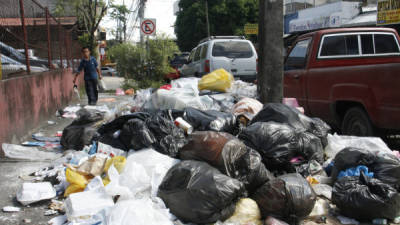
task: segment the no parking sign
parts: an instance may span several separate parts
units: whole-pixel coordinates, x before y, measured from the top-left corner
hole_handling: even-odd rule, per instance
[[[144,19],[141,24],[140,28],[142,35],[146,35],[150,36],[151,35],[155,35],[156,33],[156,19]]]

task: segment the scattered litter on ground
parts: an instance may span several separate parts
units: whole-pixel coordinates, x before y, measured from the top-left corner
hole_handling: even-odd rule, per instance
[[[17,207],[10,206],[6,206],[2,208],[3,212],[20,212],[21,210],[21,208]]]
[[[27,205],[44,200],[52,199],[52,198],[56,197],[56,192],[50,182],[43,182],[41,183],[23,183],[19,190],[17,192],[16,197],[18,201],[19,202],[23,205]]]

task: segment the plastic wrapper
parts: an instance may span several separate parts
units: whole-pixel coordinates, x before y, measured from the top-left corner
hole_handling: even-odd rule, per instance
[[[364,149],[373,152],[382,152],[392,154],[392,152],[384,142],[381,138],[375,137],[366,137],[344,136],[340,136],[336,134],[333,135],[329,134],[327,138],[328,140],[328,144],[325,149],[325,153],[328,159],[333,159],[337,153],[346,148],[351,147]]]
[[[256,99],[248,98],[242,98],[241,100],[234,105],[231,111],[236,116],[242,116],[246,118],[248,120],[252,120],[255,115],[263,108],[263,104],[257,100]]]
[[[257,98],[257,85],[246,82],[239,80],[235,80],[232,88],[231,89],[231,93],[236,96],[238,97],[242,97]]]
[[[236,118],[233,114],[229,113],[219,112],[220,111],[211,110],[203,111],[192,108],[185,108],[184,110],[183,119],[189,123],[193,126],[194,130],[205,131],[209,130],[216,131],[222,131],[231,133],[235,130],[236,122]]]
[[[216,169],[203,162],[193,161],[183,161],[177,164],[170,169],[164,178],[159,188],[158,195],[165,203],[172,213],[184,222],[189,222],[202,224],[225,220],[232,216],[235,210],[235,204],[244,194],[244,187],[242,183],[237,180],[224,175]]]
[[[365,177],[363,174],[359,177],[344,177],[338,180],[333,187],[332,198],[332,203],[338,207],[343,215],[361,220],[367,220],[371,221],[373,219],[380,218],[393,219],[400,216],[400,196],[397,190],[377,179]]]
[[[66,197],[73,193],[80,192],[84,191],[85,188],[91,178],[90,176],[86,176],[79,173],[69,168],[67,168],[66,171],[66,179],[69,184],[70,184],[67,188],[64,193],[64,197]]]
[[[198,86],[199,90],[208,90],[213,91],[226,92],[230,89],[233,84],[234,80],[234,77],[224,69],[218,69],[206,75],[204,75],[198,83]]]
[[[194,90],[198,92],[198,83],[200,79],[198,78],[192,77],[190,78],[182,78],[174,80],[171,81],[171,84],[172,88],[181,88],[190,89]]]
[[[267,170],[262,162],[262,159],[259,153],[243,144],[242,142],[235,137],[227,133],[210,131],[208,132],[194,132],[189,138],[189,143],[180,150],[180,158],[186,160],[197,160],[206,162],[218,169],[224,174],[243,182],[247,190],[251,193],[264,183],[274,178],[272,174]]]
[[[327,136],[331,129],[327,124],[318,118],[310,118],[304,115],[299,111],[295,108],[283,104],[277,103],[271,103],[264,105],[264,108],[251,120],[251,124],[258,122],[274,122],[286,124],[292,127],[298,131],[306,131],[313,134],[321,139],[321,143],[325,146],[328,145]]]
[[[38,148],[34,147],[27,147],[19,145],[3,143],[2,145],[2,149],[6,158],[17,159],[32,161],[54,160],[62,157],[62,153],[56,152],[52,152],[40,151]]]
[[[333,179],[336,179],[340,172],[350,168],[356,167],[362,165],[367,167],[373,174],[374,178],[378,179],[383,182],[391,185],[396,188],[400,188],[400,160],[395,156],[391,154],[387,154],[382,152],[372,152],[364,149],[354,148],[345,148],[337,154],[334,160],[334,166],[332,171],[332,175]]]
[[[299,174],[286,174],[268,182],[258,189],[255,194],[250,197],[255,200],[260,208],[262,215],[265,216],[271,215],[278,218],[282,219],[291,224],[295,224],[301,219],[309,215],[313,209],[317,198],[315,193],[310,184]]]
[[[273,170],[292,172],[296,171],[295,167],[296,167],[311,160],[315,160],[321,164],[323,161],[323,148],[320,139],[310,133],[297,131],[293,128],[287,125],[273,122],[263,123],[265,122],[258,122],[247,127],[239,134],[239,138],[243,140],[250,147],[256,150],[260,153],[267,168]],[[304,159],[297,163],[291,162],[295,157]]]
[[[239,200],[239,201],[236,205],[235,211],[233,215],[223,223],[220,224],[222,225],[228,225],[232,224],[239,225],[262,225],[260,209],[255,201],[249,198],[244,198]]]

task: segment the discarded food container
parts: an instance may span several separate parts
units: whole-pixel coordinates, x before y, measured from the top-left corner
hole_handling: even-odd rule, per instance
[[[112,197],[106,194],[104,190],[100,189],[97,189],[93,191],[88,191],[77,193],[72,194],[67,198],[65,202],[66,214],[69,221],[73,221],[77,220],[81,218],[89,217],[108,207],[112,207],[114,204]]]
[[[193,131],[193,127],[181,117],[178,117],[174,122],[176,126],[180,127],[181,128],[185,131],[186,134],[191,134]]]
[[[19,202],[24,205],[28,205],[32,203],[38,202],[43,200],[47,200],[56,197],[56,192],[50,182],[43,182],[41,183],[23,183],[19,190],[17,192],[16,197]]]

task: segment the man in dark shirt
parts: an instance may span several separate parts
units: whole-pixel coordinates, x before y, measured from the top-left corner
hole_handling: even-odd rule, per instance
[[[73,81],[75,85],[75,83],[77,78],[83,69],[84,71],[85,89],[88,97],[88,101],[89,105],[95,105],[97,104],[98,96],[98,88],[97,90],[98,83],[98,79],[102,80],[102,76],[100,71],[98,67],[98,63],[94,57],[90,55],[90,51],[87,47],[83,47],[82,50],[83,57],[81,61],[77,72]]]

